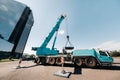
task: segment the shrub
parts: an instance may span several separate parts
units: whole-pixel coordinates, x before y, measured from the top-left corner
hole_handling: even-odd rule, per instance
[[[117,57],[120,56],[120,52],[116,51],[113,51],[109,54],[113,57]]]

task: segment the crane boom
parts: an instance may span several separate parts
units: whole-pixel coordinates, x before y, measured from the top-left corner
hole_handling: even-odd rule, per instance
[[[47,38],[46,36],[46,38],[42,44],[41,47],[46,47],[53,36],[56,31],[58,31],[60,25],[62,21],[65,17],[66,16],[62,15],[61,16],[58,21],[49,34]]]
[[[66,16],[67,15],[61,15],[56,24],[53,28],[49,34],[45,39],[40,47],[32,47],[32,50],[36,51],[36,55],[38,56],[45,55],[57,55],[59,51],[54,49],[54,46],[56,41],[57,35],[55,36],[54,41],[52,47],[52,49],[48,48],[47,47],[48,44],[51,39],[55,33],[56,32],[57,32],[59,28],[61,23]]]

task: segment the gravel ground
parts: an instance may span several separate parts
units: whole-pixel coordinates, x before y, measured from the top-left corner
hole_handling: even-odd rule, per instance
[[[54,66],[46,65],[48,66],[40,65],[36,66],[32,61],[23,61],[21,65],[22,68],[18,69],[16,69],[17,64],[18,66],[18,61],[8,62],[6,62],[0,63],[0,80],[119,80],[120,78],[120,58],[116,58],[113,60],[115,60],[112,67],[111,68],[109,67],[99,67],[95,69],[86,68],[82,68],[82,74],[73,74],[74,70],[74,69],[73,65],[65,65],[64,69],[67,71],[71,72],[72,73],[69,78],[67,78],[56,76],[53,74],[57,71],[61,70],[63,69],[59,66]]]

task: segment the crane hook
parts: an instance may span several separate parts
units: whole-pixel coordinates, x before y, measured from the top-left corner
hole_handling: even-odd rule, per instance
[[[70,50],[74,49],[74,48],[69,39],[69,35],[65,36],[67,37],[67,41],[65,47],[66,50]]]

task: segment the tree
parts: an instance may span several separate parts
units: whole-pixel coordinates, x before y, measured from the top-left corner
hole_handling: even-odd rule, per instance
[[[118,51],[111,51],[111,56],[116,57],[120,56],[120,52]]]

